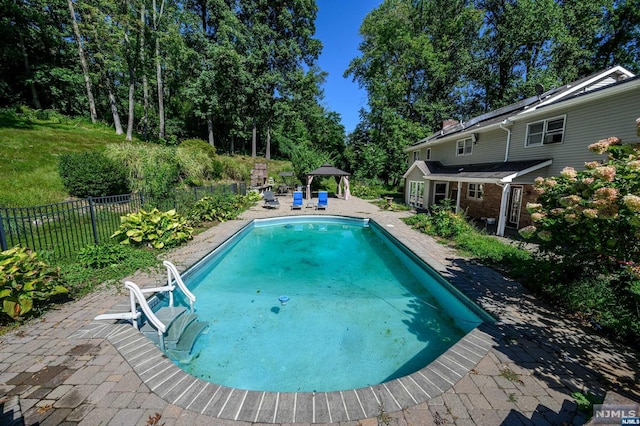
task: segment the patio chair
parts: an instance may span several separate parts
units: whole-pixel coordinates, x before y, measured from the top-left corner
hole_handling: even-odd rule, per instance
[[[302,191],[294,191],[293,194],[293,198],[292,209],[301,209],[303,204],[303,195]]]
[[[319,191],[318,194],[318,201],[316,207],[316,209],[326,209],[328,205],[328,192],[326,191]]]
[[[271,208],[279,208],[280,204],[278,200],[274,195],[272,191],[264,191],[263,195],[264,197],[265,202],[264,207]]]

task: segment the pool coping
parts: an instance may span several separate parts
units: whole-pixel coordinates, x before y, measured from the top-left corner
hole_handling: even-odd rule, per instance
[[[165,401],[191,411],[220,419],[260,423],[328,423],[352,421],[379,416],[383,412],[392,412],[415,406],[445,393],[474,368],[476,364],[485,357],[495,342],[490,331],[491,324],[484,323],[472,330],[435,360],[415,373],[377,385],[335,392],[279,392],[255,391],[226,387],[197,378],[185,372],[177,366],[149,339],[129,324],[106,323],[102,321],[93,321],[77,333],[74,337],[106,339],[114,346],[150,390]],[[412,244],[388,229],[386,230],[445,279],[446,269]],[[450,285],[465,294],[464,290],[451,283]],[[369,218],[380,227],[385,228],[377,220]],[[249,221],[239,229],[243,229],[253,221]]]

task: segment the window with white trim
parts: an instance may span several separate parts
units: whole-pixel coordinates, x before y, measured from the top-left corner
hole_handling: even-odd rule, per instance
[[[461,156],[472,155],[473,147],[473,139],[474,138],[470,137],[465,139],[459,140],[457,141],[456,156]]]
[[[469,199],[478,200],[482,200],[483,198],[483,184],[479,183],[468,183],[467,190],[467,198]]]
[[[426,155],[425,160],[431,160],[431,148],[427,148],[426,151]]]
[[[413,152],[413,161],[419,161],[420,159],[420,151],[418,150],[414,151]]]
[[[562,143],[563,141],[565,122],[565,116],[564,116],[527,124],[527,134],[525,143],[525,147],[540,146],[544,144]]]

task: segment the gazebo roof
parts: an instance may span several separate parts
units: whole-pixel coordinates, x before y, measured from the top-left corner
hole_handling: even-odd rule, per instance
[[[335,167],[328,163],[325,163],[320,167],[306,174],[309,176],[349,176],[350,173],[341,170]]]

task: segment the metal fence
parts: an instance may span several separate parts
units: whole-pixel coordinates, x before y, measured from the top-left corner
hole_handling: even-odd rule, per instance
[[[149,209],[156,207],[164,211],[174,208],[183,214],[202,197],[229,192],[235,194],[246,195],[246,184],[237,184],[200,187],[177,191],[163,198],[146,197],[142,194],[130,194],[90,198],[41,206],[17,208],[0,208],[0,247],[3,251],[15,246],[23,246],[39,252],[46,252],[55,258],[72,256],[77,250],[91,244],[105,243],[120,225],[120,217],[144,208]]]

